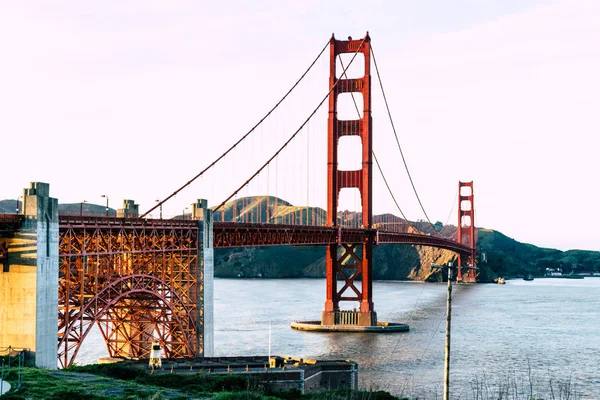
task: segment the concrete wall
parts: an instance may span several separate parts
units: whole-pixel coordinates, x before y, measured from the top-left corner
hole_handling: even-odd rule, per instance
[[[213,284],[214,280],[214,260],[213,237],[213,217],[212,210],[208,209],[207,200],[199,199],[196,204],[192,204],[192,218],[198,221],[199,236],[198,245],[198,264],[197,279],[198,285],[197,312],[197,342],[196,357],[213,357],[214,353],[214,288]]]
[[[58,307],[58,201],[49,197],[49,185],[44,183],[32,183],[30,188],[24,190],[23,211],[26,217],[21,230],[8,239],[8,271],[0,271],[0,347],[27,348],[35,358],[35,364],[40,367],[57,369]]]

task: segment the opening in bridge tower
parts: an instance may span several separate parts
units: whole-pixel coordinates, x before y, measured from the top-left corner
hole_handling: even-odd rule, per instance
[[[473,181],[467,182],[463,182],[459,181],[458,194],[458,220],[457,241],[462,244],[468,245],[472,249],[470,255],[466,256],[459,253],[458,258],[458,265],[462,267],[475,267],[475,259],[476,231],[474,219],[474,202]],[[465,273],[459,267],[457,279],[466,282],[476,282],[476,273],[473,268],[469,268]]]
[[[330,43],[330,61],[328,133],[328,179],[327,226],[342,227],[338,217],[338,208],[340,191],[345,188],[358,188],[363,212],[359,216],[361,228],[370,229],[372,224],[372,135],[370,63],[371,49],[369,33],[362,40],[336,40],[333,34]],[[372,299],[372,249],[375,235],[369,232],[360,243],[339,243],[327,246],[326,255],[326,299],[322,319],[322,325],[349,324],[365,326],[377,325],[377,318]],[[344,136],[357,136],[361,139],[362,160],[360,170],[338,170],[338,153],[339,139]],[[338,120],[337,115],[338,96],[344,93],[361,93],[363,100],[363,118],[352,120]],[[351,79],[344,76],[336,77],[336,61],[338,56],[347,53],[361,53],[364,57],[364,76]],[[340,309],[340,301],[359,302],[359,308],[355,311],[344,311]],[[343,286],[338,289],[338,280],[343,282]]]

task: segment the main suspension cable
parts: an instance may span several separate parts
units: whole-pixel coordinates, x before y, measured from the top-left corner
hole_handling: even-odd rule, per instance
[[[252,133],[263,121],[269,117],[298,85],[308,73],[320,58],[330,44],[329,40],[319,54],[313,61],[301,76],[279,101],[270,110],[265,116],[261,119],[243,136],[228,149],[203,170],[182,186],[166,198],[158,203],[139,218],[143,218],[169,200],[192,183],[226,156]]]
[[[380,172],[384,182],[398,210],[404,219],[406,220],[410,227],[411,227],[417,231],[419,231],[407,218],[400,207],[389,185],[381,167],[374,151],[372,151],[373,158]],[[358,117],[361,118],[360,112],[353,92],[350,92]],[[344,76],[348,79],[344,65],[342,60],[340,56],[340,63],[344,71],[342,76]]]
[[[395,138],[401,155],[402,160],[410,182],[416,197],[421,208],[427,220],[433,229],[435,233],[441,236],[442,235],[438,233],[425,210],[417,191],[410,172],[404,155],[400,144],[391,113],[383,86],[381,78],[375,56],[374,52],[371,46],[371,53],[373,57],[374,64],[385,104]]]
[[[263,166],[259,169],[244,183],[232,194],[226,199],[218,206],[213,210],[216,211],[220,209],[233,197],[251,181],[265,168],[269,165],[271,161],[277,157],[298,134],[309,121],[313,117],[323,104],[328,98],[332,91],[337,87],[339,80],[337,80],[328,92],[313,111],[311,113],[297,130],[291,136],[266,162]],[[349,63],[348,66],[349,68],[359,51],[362,47],[366,39],[366,36],[360,44],[357,49]],[[347,69],[343,69],[343,73],[345,73]]]

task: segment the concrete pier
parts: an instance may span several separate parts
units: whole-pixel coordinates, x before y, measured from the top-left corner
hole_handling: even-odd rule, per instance
[[[196,353],[198,357],[212,357],[214,353],[214,262],[213,235],[213,225],[212,210],[208,209],[207,200],[203,199],[198,199],[196,203],[192,204],[192,219],[198,220],[198,271],[197,280],[199,287],[198,291],[196,324],[197,334],[197,346]]]
[[[372,333],[409,332],[409,325],[400,323],[378,322],[376,326],[366,326],[346,324],[325,325],[320,322],[322,321],[296,321],[291,324],[292,328],[297,330],[319,332],[349,332]]]
[[[403,332],[409,331],[409,325],[400,323],[381,322],[377,321],[377,315],[374,311],[370,312],[363,312],[355,310],[337,310],[332,312],[322,312],[322,321],[296,321],[291,324],[292,328],[298,330],[321,332]]]
[[[13,347],[24,348],[34,357],[35,366],[52,369],[57,369],[58,305],[58,200],[49,196],[49,184],[36,182],[23,192],[23,208],[24,220],[20,230],[6,238],[8,250],[8,258],[6,266],[0,272],[0,336],[0,347]]]

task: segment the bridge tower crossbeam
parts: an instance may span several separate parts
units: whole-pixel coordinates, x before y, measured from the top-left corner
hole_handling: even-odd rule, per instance
[[[368,33],[364,39],[356,40],[336,40],[333,35],[330,42],[329,112],[328,121],[328,158],[327,225],[331,227],[339,227],[338,214],[338,204],[340,191],[344,188],[356,188],[360,191],[362,210],[362,228],[369,230],[372,226],[372,130],[370,58],[371,54],[370,39]],[[377,325],[377,318],[372,299],[372,249],[374,241],[373,235],[368,230],[361,242],[329,244],[326,250],[326,299],[322,319],[322,325],[333,325],[341,323],[340,318],[341,314],[340,301],[358,301],[359,311],[353,320],[357,325],[368,326]],[[358,170],[338,170],[338,149],[339,139],[344,136],[359,136],[362,144],[362,167]],[[364,57],[364,76],[357,78],[336,78],[336,61],[338,56],[345,53],[361,53]],[[363,117],[355,120],[338,120],[337,109],[338,96],[343,93],[361,93],[363,98]],[[337,283],[339,279],[345,283],[338,291]],[[360,278],[360,288],[355,283]]]

